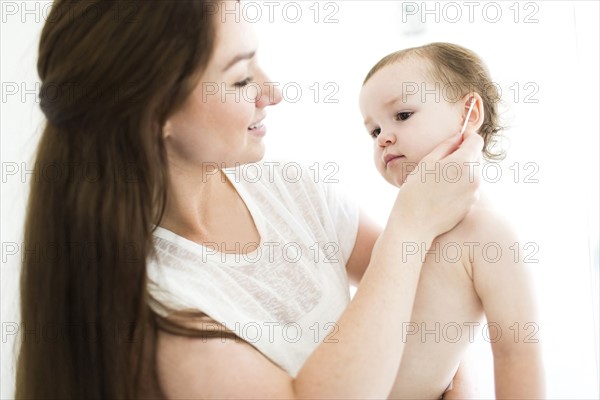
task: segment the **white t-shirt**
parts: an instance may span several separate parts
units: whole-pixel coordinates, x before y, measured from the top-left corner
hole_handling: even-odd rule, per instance
[[[350,300],[349,285],[345,266],[354,246],[358,227],[358,206],[336,189],[336,183],[324,183],[325,177],[294,163],[261,162],[224,170],[250,211],[261,238],[260,246],[241,244],[236,253],[243,253],[255,249],[247,254],[218,253],[212,244],[201,245],[158,226],[154,234],[157,257],[148,259],[149,290],[157,300],[175,309],[191,308],[200,310],[253,345],[266,356],[294,377],[313,350],[330,332],[334,333],[327,341],[335,341],[336,322]]]

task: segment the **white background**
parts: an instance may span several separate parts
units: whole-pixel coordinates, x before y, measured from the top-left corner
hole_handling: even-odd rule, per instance
[[[241,15],[254,20],[257,8],[263,12],[256,25],[260,40],[259,61],[275,83],[300,86],[303,95],[294,103],[294,90],[287,92],[287,101],[268,111],[267,158],[298,161],[309,165],[335,163],[340,188],[356,199],[373,218],[384,225],[396,191],[380,178],[371,162],[371,140],[362,126],[357,100],[362,80],[372,65],[389,52],[434,41],[454,42],[474,50],[488,63],[494,81],[503,89],[504,113],[510,145],[507,159],[501,163],[502,177],[498,183],[486,183],[486,188],[501,209],[519,229],[523,242],[535,242],[539,251],[532,255],[542,312],[538,336],[544,342],[549,398],[598,398],[598,313],[598,141],[599,131],[598,2],[475,2],[471,17],[466,2],[408,2],[408,11],[430,11],[422,16],[402,14],[402,1],[348,1],[328,2],[302,1],[283,12],[284,1],[274,8],[273,21],[269,21],[269,9],[261,3]],[[17,288],[20,251],[14,256],[7,246],[21,241],[28,177],[5,174],[14,163],[31,162],[43,120],[35,97],[37,77],[35,67],[39,34],[44,22],[46,2],[27,2],[27,9],[39,11],[25,15],[23,2],[3,2],[1,48],[2,114],[1,118],[2,162],[2,287],[2,366],[0,398],[12,398],[15,336],[8,331],[18,320]],[[487,343],[480,339],[475,348],[483,388],[490,396],[491,360]],[[18,13],[8,15],[6,3],[17,4]],[[6,93],[12,82],[21,87],[16,95]],[[292,23],[296,7],[303,11],[299,22]],[[328,93],[337,103],[324,102]],[[315,87],[321,89],[315,100]]]

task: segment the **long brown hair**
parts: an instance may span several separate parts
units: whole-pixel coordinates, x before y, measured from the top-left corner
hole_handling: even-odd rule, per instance
[[[363,85],[378,71],[388,65],[401,62],[412,57],[418,57],[427,61],[429,69],[425,72],[435,80],[444,84],[447,89],[453,89],[458,93],[452,93],[450,97],[456,100],[469,93],[476,92],[482,97],[484,109],[484,121],[478,132],[484,140],[483,156],[489,160],[499,160],[505,157],[505,151],[499,146],[501,132],[505,129],[500,125],[499,105],[501,101],[500,92],[496,84],[492,81],[489,70],[483,60],[473,51],[457,44],[441,42],[435,42],[418,47],[404,49],[389,54],[376,63],[367,74],[364,80]]]
[[[22,332],[43,331],[44,335],[22,335],[17,365],[16,398],[134,399],[146,390],[143,385],[158,385],[155,362],[157,331],[162,329],[175,334],[202,335],[202,331],[190,331],[155,313],[149,305],[151,300],[147,287],[146,260],[153,252],[152,228],[160,222],[165,209],[168,171],[162,128],[170,115],[180,107],[197,83],[212,54],[216,34],[215,3],[196,0],[103,0],[56,0],[43,28],[39,45],[40,107],[48,119],[36,152],[35,177],[31,183],[24,237],[24,256],[20,286]]]

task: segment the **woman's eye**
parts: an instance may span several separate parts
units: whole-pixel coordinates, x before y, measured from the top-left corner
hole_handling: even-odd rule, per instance
[[[242,87],[246,86],[251,82],[253,78],[251,77],[249,77],[240,82],[235,83],[234,86],[237,87]]]
[[[381,131],[378,127],[377,129],[376,129],[372,131],[371,130],[370,136],[373,138],[377,138]]]
[[[413,112],[401,112],[397,114],[396,117],[399,120],[404,121],[411,117],[413,113]]]

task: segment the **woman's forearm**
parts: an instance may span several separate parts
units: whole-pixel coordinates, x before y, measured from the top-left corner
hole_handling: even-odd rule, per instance
[[[445,162],[463,166],[460,181],[438,181],[429,176],[410,175],[399,192],[385,229],[375,244],[368,267],[353,299],[337,322],[336,343],[322,342],[310,356],[292,383],[294,396],[300,398],[387,398],[395,381],[405,345],[403,338],[403,327],[410,322],[418,283],[423,262],[423,251],[406,253],[406,245],[430,247],[435,237],[453,228],[468,212],[477,197],[478,179],[470,180],[465,161],[475,161],[480,154],[483,141],[479,135],[467,132],[462,143],[459,136],[450,138],[439,145],[423,159],[421,167],[429,171],[434,167],[443,168]]]
[[[404,323],[410,320],[422,263],[420,257],[416,255],[409,256],[403,251],[406,243],[411,242],[431,244],[434,237],[424,232],[420,232],[416,224],[411,224],[406,219],[402,221],[392,215],[386,228],[375,245],[369,266],[352,301],[338,321],[335,343],[323,342],[313,353],[300,371],[294,383],[295,394],[300,398],[320,397],[355,398],[384,398],[388,396],[396,376],[404,346],[404,342],[401,338]]]

